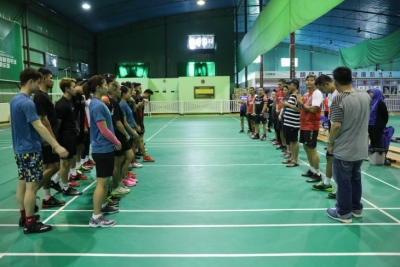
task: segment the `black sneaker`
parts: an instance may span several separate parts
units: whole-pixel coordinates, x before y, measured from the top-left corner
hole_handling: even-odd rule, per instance
[[[52,226],[50,225],[46,225],[40,222],[36,221],[31,225],[29,227],[25,226],[23,232],[24,230],[24,234],[39,233],[41,233],[46,232],[52,230]]]
[[[66,202],[61,200],[61,201],[57,199],[52,196],[47,200],[44,200],[43,198],[42,204],[42,208],[58,207],[63,206],[67,203]]]
[[[244,133],[244,130],[243,129],[238,132],[240,133]]]
[[[135,159],[141,159],[141,156],[137,155],[135,155]]]
[[[19,221],[19,226],[22,227],[25,225],[25,218],[20,218]],[[34,215],[35,217],[35,221],[38,221],[40,219],[40,215]]]
[[[255,135],[251,137],[252,139],[257,140],[255,139],[260,139],[260,138],[259,134],[255,134]]]
[[[51,179],[50,187],[57,191],[58,192],[62,192],[62,189],[59,183],[56,183],[52,180]]]
[[[313,173],[312,173],[310,169],[305,173],[301,174],[301,176],[306,177],[311,177]]]
[[[313,183],[322,181],[322,179],[321,175],[318,175],[316,174],[314,172],[310,178],[306,180],[306,182]]]
[[[62,192],[64,196],[73,196],[82,195],[82,191],[79,191],[71,187],[70,187],[66,190],[63,189]]]
[[[101,208],[101,212],[104,214],[111,214],[119,212],[119,208],[110,206],[107,204],[106,206]]]
[[[286,146],[281,145],[277,147],[276,150],[281,150],[286,149]]]
[[[121,201],[121,196],[119,195],[111,195],[111,194],[107,196],[113,201],[117,201],[117,202]]]
[[[327,198],[332,199],[336,199],[336,192],[332,192],[327,194]]]
[[[136,156],[142,156],[144,155],[140,152],[138,152],[137,151]]]

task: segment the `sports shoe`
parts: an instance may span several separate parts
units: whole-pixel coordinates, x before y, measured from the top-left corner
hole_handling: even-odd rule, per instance
[[[72,173],[69,177],[69,179],[76,180],[87,180],[88,177],[87,176],[82,174],[78,174],[78,171],[76,175],[72,175]]]
[[[136,173],[128,171],[127,170],[126,176],[133,178],[135,178],[136,177]]]
[[[138,179],[130,177],[129,177],[125,179],[128,179],[136,183],[138,183]]]
[[[263,141],[267,140],[267,139],[266,135],[263,135],[261,139],[261,141]]]
[[[144,159],[141,161],[146,162],[155,162],[155,160],[148,155],[142,158]]]
[[[105,206],[101,208],[101,212],[104,214],[111,214],[119,212],[119,208],[110,206],[107,203]]]
[[[84,163],[86,164],[93,165],[97,165],[96,164],[93,160],[89,159],[89,160]]]
[[[114,207],[119,207],[119,203],[118,201],[114,201],[110,198],[112,197],[107,197],[106,200],[107,205]]]
[[[141,168],[144,166],[137,161],[138,160],[134,160],[133,164],[132,162],[133,168]]]
[[[283,157],[286,159],[290,159],[291,157],[291,153],[286,153]]]
[[[313,191],[314,190],[321,191],[326,191],[330,192],[334,189],[332,189],[332,185],[331,184],[327,185],[325,185],[323,181],[320,181],[319,183],[312,186]]]
[[[59,200],[51,196],[48,200],[44,200],[43,198],[42,204],[42,208],[58,207],[63,206],[67,203],[66,202],[61,200]]]
[[[140,159],[142,157],[136,154],[135,157],[135,159]]]
[[[142,156],[143,156],[142,152],[138,151],[137,153],[136,151],[136,155],[141,157]]]
[[[277,141],[274,137],[272,140],[269,140],[273,143]]]
[[[238,132],[240,133],[244,133],[244,130],[243,129]]]
[[[337,213],[336,209],[330,208],[328,209],[327,210],[327,214],[329,218],[339,221],[343,223],[352,223],[352,217],[346,218],[342,216]]]
[[[130,187],[137,185],[135,184],[137,183],[133,181],[128,178],[129,179],[124,179],[123,182],[124,185]]]
[[[281,152],[285,152],[286,150],[286,146],[280,145],[281,146],[277,146],[276,149],[277,150],[281,150],[285,149],[285,150]]]
[[[49,231],[53,228],[52,227],[51,225],[46,225],[41,222],[36,221],[33,223],[28,227],[29,226],[24,226],[24,234],[39,233],[41,233]]]
[[[332,199],[336,199],[336,192],[334,191],[332,192],[327,194],[327,198]]]
[[[282,144],[280,142],[276,141],[274,141],[273,144],[275,146],[279,146]]]
[[[250,131],[249,134],[251,136],[255,133]]]
[[[72,187],[79,187],[80,185],[80,183],[73,180],[74,179],[70,179],[68,180],[69,182],[69,186]]]
[[[89,222],[89,226],[92,227],[100,227],[104,228],[107,227],[111,227],[115,225],[116,222],[117,221],[108,219],[102,215],[99,218],[95,219],[91,218]]]
[[[78,168],[76,169],[79,170],[82,172],[91,172],[91,171],[93,167],[88,167],[84,165],[82,165]]]
[[[112,194],[111,191],[107,197],[108,198],[109,198],[114,201],[118,201],[117,202],[121,201],[121,197],[120,195]]]
[[[250,137],[254,140],[256,139],[260,139],[260,138],[259,134],[256,134]]]
[[[62,189],[59,183],[55,183],[52,179],[49,186],[58,192],[62,192]]]
[[[20,227],[24,227],[25,223],[25,218],[20,217],[19,221],[19,225]],[[35,217],[35,221],[38,221],[40,219],[40,215],[34,215]]]
[[[69,188],[66,190],[63,189],[62,192],[64,196],[73,196],[82,195],[83,192],[81,191],[79,191],[71,187],[67,187]]]
[[[353,210],[352,213],[353,216],[357,218],[362,218],[362,210]]]
[[[322,179],[321,175],[317,175],[316,173],[313,173],[311,177],[305,181],[311,183],[318,182],[322,181]]]
[[[313,174],[311,170],[310,169],[305,173],[301,174],[301,176],[306,177],[311,177]]]
[[[82,175],[82,171],[78,169],[76,169],[77,176],[78,175]]]
[[[114,189],[113,190],[111,193],[113,195],[121,195],[130,193],[130,189],[127,189],[120,187]]]

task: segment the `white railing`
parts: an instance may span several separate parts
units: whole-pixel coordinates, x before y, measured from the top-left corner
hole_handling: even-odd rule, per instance
[[[386,105],[389,112],[394,111],[400,111],[400,98],[389,98],[384,100]]]

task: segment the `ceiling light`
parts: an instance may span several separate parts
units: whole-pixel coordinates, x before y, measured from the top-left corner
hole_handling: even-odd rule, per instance
[[[197,1],[197,4],[200,5],[204,5],[205,3],[205,1],[201,0]]]
[[[82,5],[82,8],[87,10],[91,8],[91,6],[89,4],[85,3]]]

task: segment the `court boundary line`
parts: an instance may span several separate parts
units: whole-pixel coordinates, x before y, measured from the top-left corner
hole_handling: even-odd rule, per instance
[[[52,210],[55,212],[52,214],[41,223],[45,224],[46,223],[60,212],[63,210],[76,199],[82,195],[79,195],[75,196],[71,199],[63,206],[57,210]],[[98,181],[96,180],[95,180],[87,186],[82,190],[83,193],[87,190],[94,184]]]
[[[180,225],[160,224],[149,225],[143,224],[136,224],[131,225],[117,224],[111,228],[158,228],[162,229],[169,228],[270,228],[303,227],[341,227],[364,226],[395,226],[400,227],[400,223],[338,223],[333,221],[329,223],[304,223],[282,224],[277,223],[271,224],[199,224],[201,225],[195,224]],[[90,228],[88,224],[50,224],[54,227],[86,228]],[[13,227],[17,226],[17,224],[0,224],[0,227]]]
[[[175,117],[166,124],[160,129],[150,137],[146,140],[146,142],[150,141],[150,140],[165,128],[176,119],[179,117],[177,116]]]
[[[9,257],[14,257],[18,256],[23,257],[107,257],[130,258],[249,258],[272,257],[330,257],[334,256],[347,257],[365,256],[366,257],[371,256],[400,257],[400,252],[325,252],[317,253],[319,252],[299,253],[275,253],[233,254],[235,253],[230,254],[226,253],[226,254],[179,254],[133,254],[91,253],[1,253],[0,258],[4,256]]]

